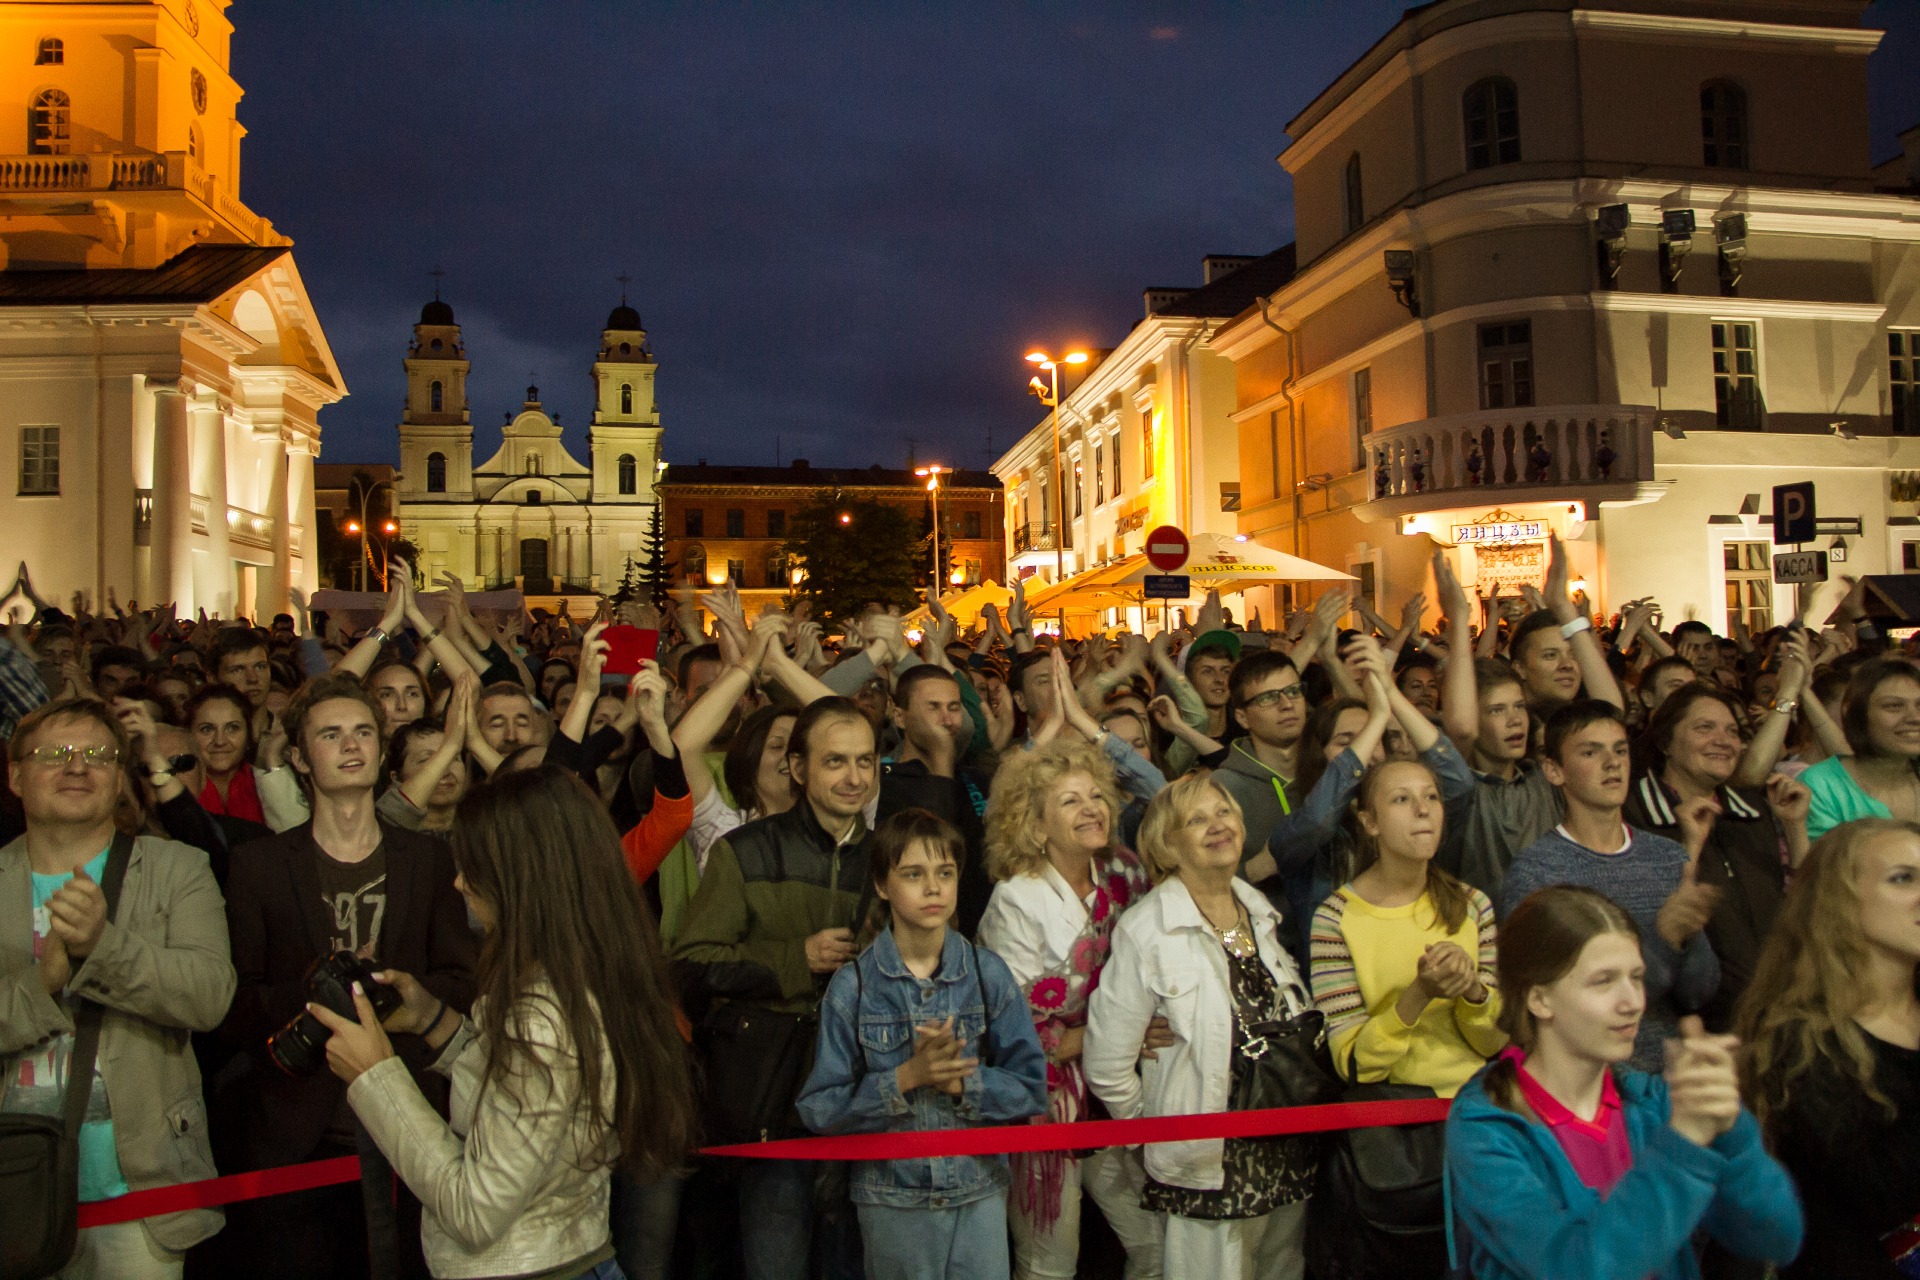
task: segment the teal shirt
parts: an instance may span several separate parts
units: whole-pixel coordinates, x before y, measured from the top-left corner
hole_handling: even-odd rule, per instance
[[[69,1059],[73,1049],[73,1035],[61,1034],[34,1049],[17,1055],[10,1069],[0,1110],[56,1116],[62,1114]],[[106,1200],[129,1192],[118,1160],[109,1099],[96,1059],[94,1083],[79,1137],[79,1199],[83,1202]],[[32,873],[33,939],[34,955],[39,956],[50,929],[46,904],[71,878],[73,873],[45,875]],[[105,849],[84,868],[97,883],[103,878],[109,851]]]
[[[1842,757],[1832,756],[1804,770],[1799,779],[1813,793],[1807,821],[1808,840],[1817,840],[1834,827],[1849,821],[1868,817],[1891,818],[1891,811],[1862,788],[1845,769]]]

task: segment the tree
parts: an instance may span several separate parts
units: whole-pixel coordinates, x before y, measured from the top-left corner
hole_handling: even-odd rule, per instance
[[[647,594],[641,570],[632,557],[625,557],[624,567],[619,584],[611,597],[611,602],[616,606],[645,599]]]
[[[674,582],[676,566],[667,556],[664,529],[664,512],[656,501],[644,551],[644,558],[640,571],[640,593],[657,608],[667,608]]]
[[[844,628],[872,603],[909,609],[913,606],[924,567],[921,552],[924,543],[915,518],[900,508],[872,500],[822,494],[795,513],[782,554],[805,575],[792,594],[811,601],[815,615]]]

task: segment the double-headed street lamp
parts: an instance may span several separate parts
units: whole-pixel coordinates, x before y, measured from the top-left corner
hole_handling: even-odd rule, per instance
[[[915,469],[915,476],[926,477],[932,511],[932,577],[936,598],[941,594],[942,584],[941,580],[939,478],[941,474],[952,474],[952,469],[939,464],[931,464]]]
[[[362,487],[359,499],[360,515],[358,520],[348,519],[345,530],[349,535],[358,535],[361,542],[361,554],[355,569],[359,591],[366,591],[366,568],[371,562],[371,554],[368,542],[369,533],[368,504],[371,494],[384,486],[392,490],[394,482],[404,479],[398,472],[389,480],[380,480]],[[399,530],[397,524],[390,516],[382,522],[382,532],[390,537]],[[385,555],[380,570],[383,591],[386,578]]]
[[[1060,400],[1060,365],[1082,365],[1090,359],[1085,351],[1072,351],[1057,359],[1041,349],[1026,354],[1026,360],[1046,370],[1050,376],[1050,387],[1037,376],[1030,380],[1029,386],[1044,404],[1052,410],[1054,458],[1057,481],[1054,494],[1056,511],[1054,535],[1056,546],[1056,582],[1064,580],[1065,475],[1062,460],[1059,406]]]

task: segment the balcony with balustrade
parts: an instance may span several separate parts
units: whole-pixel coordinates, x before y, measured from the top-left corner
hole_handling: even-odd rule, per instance
[[[268,220],[254,213],[221,181],[206,172],[185,152],[147,153],[95,153],[0,155],[0,201],[15,203],[34,196],[120,195],[137,204],[151,195],[178,192],[191,196],[234,231],[239,238],[255,244],[275,244],[283,242]]]
[[[1651,405],[1576,405],[1487,410],[1418,420],[1370,432],[1364,442],[1370,499],[1354,509],[1365,520],[1385,519],[1456,507],[1583,500],[1592,511],[1599,503],[1631,501],[1649,496],[1654,478],[1653,436],[1660,415]]]
[[[1016,526],[1013,530],[1013,546],[1016,555],[1028,552],[1053,552],[1056,548],[1056,531],[1051,522],[1032,522]],[[1064,547],[1070,549],[1072,544],[1070,533]]]

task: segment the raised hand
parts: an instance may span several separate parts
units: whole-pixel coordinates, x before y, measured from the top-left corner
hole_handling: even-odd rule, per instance
[[[1712,795],[1696,797],[1682,804],[1676,814],[1683,840],[1691,859],[1697,859],[1711,832],[1714,823],[1721,812],[1721,806]]]
[[[1797,779],[1778,773],[1769,774],[1766,787],[1768,805],[1775,817],[1786,827],[1804,829],[1811,805],[1811,790]]]
[[[1679,1021],[1680,1038],[1667,1040],[1665,1074],[1670,1104],[1670,1127],[1699,1146],[1706,1146],[1733,1127],[1740,1115],[1741,1103],[1735,1056],[1739,1043],[1737,1037],[1707,1035],[1698,1016],[1686,1016]]]
[[[1661,907],[1656,917],[1656,932],[1677,951],[1683,949],[1691,938],[1703,929],[1709,920],[1723,893],[1720,887],[1700,883],[1698,879],[1700,860],[1697,856],[1688,859],[1684,866],[1680,884]]]
[[[1198,613],[1195,628],[1197,634],[1204,634],[1210,631],[1223,629],[1225,625],[1225,617],[1218,590],[1209,590]]]

